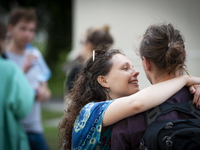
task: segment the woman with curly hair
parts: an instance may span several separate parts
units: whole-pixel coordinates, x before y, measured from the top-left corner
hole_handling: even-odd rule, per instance
[[[95,52],[95,55],[89,59],[76,80],[72,90],[69,94],[69,99],[65,113],[59,125],[60,147],[64,149],[71,149],[75,150],[82,149],[110,149],[111,125],[123,119],[154,107],[162,103],[178,91],[185,85],[189,86],[200,83],[200,78],[196,77],[191,77],[186,75],[180,76],[170,80],[150,86],[140,91],[137,77],[139,73],[138,71],[134,69],[132,62],[125,56],[117,50],[112,50],[108,52],[100,50]]]

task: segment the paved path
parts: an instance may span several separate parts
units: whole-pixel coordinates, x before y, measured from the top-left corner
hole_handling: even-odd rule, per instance
[[[42,108],[45,109],[56,112],[64,112],[64,105],[65,107],[64,102],[62,99],[63,98],[58,98],[56,99],[52,99],[47,102],[43,103],[42,104]],[[57,127],[61,119],[62,118],[56,118],[52,119],[44,120],[44,125],[47,126],[53,127]]]
[[[64,108],[65,104],[64,106],[64,101],[60,99],[55,99],[57,100],[51,100],[47,102],[43,103],[42,104],[42,108],[43,108],[53,111],[63,112]]]
[[[45,120],[43,121],[43,125],[45,125],[47,127],[58,127],[59,123],[61,120],[61,118],[53,118],[55,119],[51,119]]]

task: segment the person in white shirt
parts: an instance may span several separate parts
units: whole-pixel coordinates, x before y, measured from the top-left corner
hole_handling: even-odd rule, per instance
[[[42,125],[41,120],[41,103],[50,99],[51,93],[49,89],[47,81],[48,81],[51,75],[51,72],[44,60],[39,50],[35,47],[30,44],[29,43],[33,40],[35,33],[37,21],[36,13],[35,13],[34,9],[28,8],[15,8],[10,14],[8,21],[8,29],[11,35],[11,41],[7,47],[6,56],[11,60],[15,62],[24,72],[30,84],[35,92],[35,102],[30,114],[24,119],[21,122],[28,136],[31,149],[34,150],[40,150],[40,149],[44,150],[49,149],[44,137]]]

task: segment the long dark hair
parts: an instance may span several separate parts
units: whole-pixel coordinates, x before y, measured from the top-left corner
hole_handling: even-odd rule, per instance
[[[0,40],[2,41],[6,39],[6,35],[7,31],[6,25],[0,20]],[[3,49],[2,51],[1,46],[0,47],[0,54],[3,53]]]
[[[96,53],[96,56],[94,62],[92,57],[87,61],[84,67],[81,72],[77,76],[75,81],[73,87],[68,96],[67,105],[66,103],[67,108],[65,109],[65,113],[60,123],[59,124],[59,138],[60,146],[64,149],[71,149],[72,128],[76,118],[78,116],[79,112],[83,107],[85,105],[90,102],[95,102],[104,101],[110,98],[106,91],[104,87],[103,87],[98,83],[97,78],[102,75],[102,76],[107,75],[110,71],[113,64],[111,60],[112,56],[116,54],[122,54],[118,51],[120,50],[113,49],[113,50],[103,53]]]
[[[159,72],[167,71],[169,73],[167,74],[175,73],[178,69],[185,70],[187,74],[187,72],[185,62],[185,48],[183,36],[181,35],[179,30],[175,29],[172,24],[160,24],[156,25],[153,25],[148,28],[143,36],[143,38],[140,45],[139,52],[141,57],[145,57],[146,59],[150,59],[156,66],[158,68]]]

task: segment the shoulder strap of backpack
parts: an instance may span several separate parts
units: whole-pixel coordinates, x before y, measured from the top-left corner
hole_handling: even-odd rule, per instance
[[[192,104],[192,100],[188,101],[180,103],[172,103],[174,104],[166,102],[149,110],[145,112],[146,120],[146,124],[147,126],[153,122],[160,116],[167,113],[172,111],[174,110],[182,112],[186,114],[192,115],[194,117],[198,119],[200,119],[200,110],[196,109]]]

